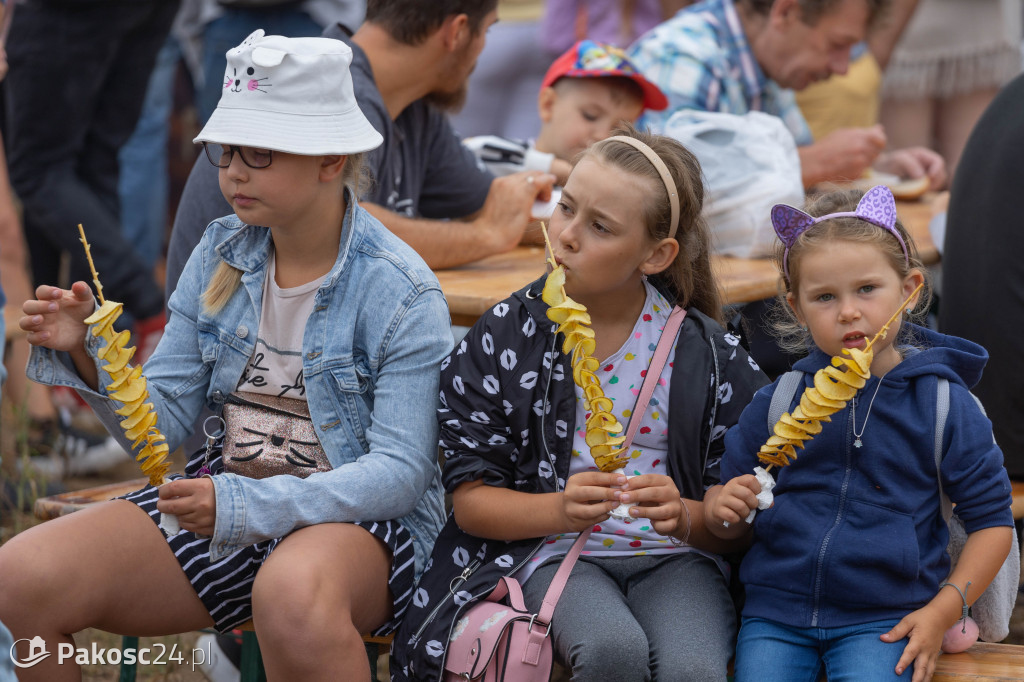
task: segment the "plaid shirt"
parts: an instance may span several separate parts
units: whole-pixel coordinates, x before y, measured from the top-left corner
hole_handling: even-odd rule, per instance
[[[638,124],[660,133],[672,114],[680,108],[743,115],[750,111],[761,111],[781,118],[800,146],[814,142],[810,130],[796,103],[793,92],[768,79],[754,59],[732,0],[705,0],[684,9],[637,40],[628,51],[629,58],[645,77],[660,87],[669,99],[669,107],[663,111],[645,111]]]

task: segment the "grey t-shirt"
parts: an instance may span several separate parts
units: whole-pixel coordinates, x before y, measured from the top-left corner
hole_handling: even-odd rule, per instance
[[[383,136],[383,145],[367,154],[367,165],[374,182],[360,198],[406,216],[439,219],[461,218],[475,213],[482,207],[494,176],[478,164],[473,154],[463,146],[451,127],[445,114],[421,100],[413,101],[393,122],[389,117],[364,51],[350,40],[349,33],[338,23],[324,31],[324,37],[339,39],[353,49],[353,61],[350,68],[356,100],[367,119]],[[185,264],[209,223],[233,212],[220,192],[216,168],[200,153],[188,178],[177,211],[168,249],[165,300],[172,293]]]

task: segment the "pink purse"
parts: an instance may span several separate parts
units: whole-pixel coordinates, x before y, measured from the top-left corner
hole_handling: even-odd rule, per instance
[[[550,637],[550,622],[556,605],[576,561],[592,531],[589,527],[582,531],[563,559],[545,594],[539,613],[533,614],[526,608],[520,583],[512,577],[503,577],[495,588],[486,598],[467,609],[454,628],[447,648],[443,678],[444,682],[474,681],[487,682],[541,682],[549,679],[552,667],[553,649]],[[669,316],[641,388],[627,431],[625,444],[631,443],[652,395],[686,312],[677,305]]]

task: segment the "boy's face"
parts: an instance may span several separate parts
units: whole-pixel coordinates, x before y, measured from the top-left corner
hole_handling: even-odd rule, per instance
[[[601,77],[589,78],[567,78],[555,83],[554,87],[544,88],[539,96],[539,110],[542,126],[536,142],[537,150],[552,153],[558,158],[571,162],[576,155],[591,144],[606,138],[623,119],[634,123],[643,111],[642,100],[629,94],[623,89],[603,82]]]

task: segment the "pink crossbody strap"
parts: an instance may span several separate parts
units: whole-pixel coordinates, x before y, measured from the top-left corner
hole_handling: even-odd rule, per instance
[[[672,311],[664,327],[632,413],[637,418],[631,417],[626,433],[625,446],[628,447],[632,442],[666,363],[677,335],[686,315],[686,309],[676,306]]]
[[[625,439],[625,447],[629,447],[639,426],[672,348],[674,342],[686,315],[686,310],[677,305],[672,311],[664,327],[631,416]],[[572,569],[592,531],[592,527],[580,532],[577,539],[562,561],[546,593],[537,619],[545,625],[541,638],[546,635],[546,625],[549,624],[555,607]],[[536,633],[540,628],[533,628]]]

